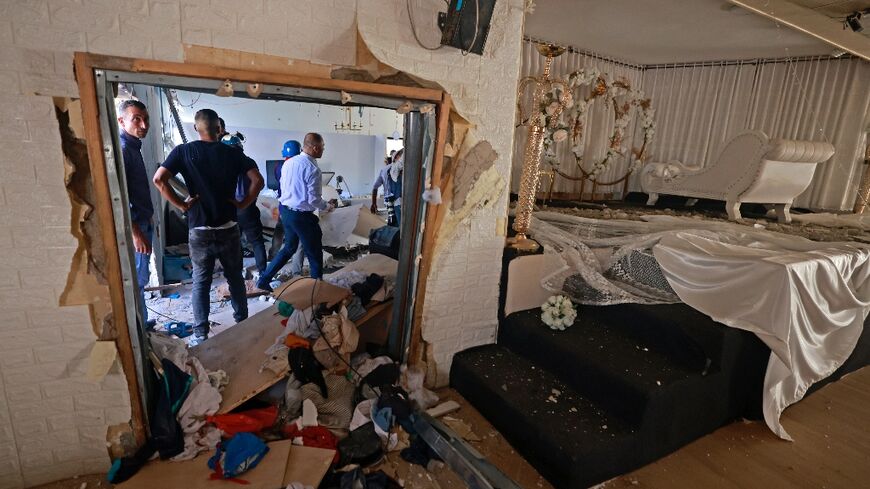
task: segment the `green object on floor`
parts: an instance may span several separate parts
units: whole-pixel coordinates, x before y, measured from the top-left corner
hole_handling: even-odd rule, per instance
[[[289,317],[293,313],[294,309],[292,305],[283,301],[278,301],[277,306],[279,314],[285,317]]]

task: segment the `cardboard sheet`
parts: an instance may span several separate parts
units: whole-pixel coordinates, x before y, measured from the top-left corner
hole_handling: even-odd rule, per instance
[[[114,486],[119,489],[146,489],[169,488],[200,489],[233,489],[241,487],[248,489],[277,489],[287,486],[283,483],[292,445],[288,439],[268,444],[270,450],[255,468],[243,474],[240,478],[250,483],[242,486],[235,482],[208,479],[211,472],[207,465],[208,458],[212,456],[212,452],[205,452],[192,460],[180,462],[164,461],[152,461],[143,466],[137,474],[126,482]]]
[[[317,281],[313,279],[305,277],[297,277],[274,289],[273,294],[275,298],[291,304],[296,309],[308,309],[312,304],[312,288],[313,292],[314,303],[326,303],[331,306],[348,297],[352,292],[348,289],[342,288],[321,280]]]
[[[229,382],[222,394],[223,398],[218,414],[226,413],[278,382],[284,375],[279,375],[267,369],[259,371],[261,365],[266,358],[264,352],[272,345],[284,329],[280,322],[283,317],[276,315],[277,309],[274,305],[266,309],[202,343],[191,349],[191,353],[198,358],[208,371],[223,370],[227,373]]]
[[[322,242],[324,246],[341,247],[363,240],[367,241],[370,230],[385,225],[385,221],[378,216],[372,214],[363,204],[336,209],[332,212],[320,214],[320,225],[323,235]]]
[[[285,487],[293,482],[300,482],[306,486],[318,487],[331,464],[335,454],[334,450],[310,447],[296,446],[292,446],[290,451],[283,482],[281,487]]]

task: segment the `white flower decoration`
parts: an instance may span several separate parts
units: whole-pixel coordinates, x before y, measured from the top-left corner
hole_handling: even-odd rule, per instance
[[[567,137],[568,136],[568,132],[564,129],[560,129],[556,131],[555,131],[553,135],[553,140],[556,142],[560,142],[564,141]]]
[[[560,295],[552,296],[541,306],[542,312],[541,319],[547,326],[554,330],[562,331],[573,324],[577,317],[577,313],[571,301],[567,297]]]

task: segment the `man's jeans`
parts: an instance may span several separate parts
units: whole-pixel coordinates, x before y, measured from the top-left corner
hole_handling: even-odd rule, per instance
[[[135,252],[135,266],[137,278],[139,304],[146,326],[149,318],[149,312],[146,306],[145,299],[145,293],[144,288],[148,285],[150,278],[150,261],[151,255]],[[148,243],[153,243],[153,226],[149,220],[144,222],[136,223],[145,236]]]
[[[322,244],[322,233],[317,216],[312,212],[298,212],[281,205],[279,209],[285,234],[284,239],[284,244],[260,278],[259,283],[268,284],[279,270],[287,263],[301,245],[309,262],[311,278],[322,278],[322,263],[323,259]]]
[[[238,210],[237,215],[239,226],[247,241],[250,245],[254,253],[256,266],[260,274],[265,270],[267,264],[265,246],[265,241],[263,235],[263,228],[260,216],[260,212],[255,203],[243,209]]]
[[[272,260],[274,260],[274,258],[283,246],[284,230],[283,224],[279,216],[274,232],[269,253]],[[294,276],[301,276],[303,272],[304,258],[304,250],[300,244],[290,260],[290,267],[289,272]]]
[[[210,292],[216,259],[220,260],[229,288],[236,323],[248,317],[246,289],[242,273],[243,265],[239,226],[233,226],[232,228],[215,230],[199,230],[193,229],[189,231],[189,247],[193,270],[192,306],[194,315],[194,332],[197,337],[206,337],[209,332]]]

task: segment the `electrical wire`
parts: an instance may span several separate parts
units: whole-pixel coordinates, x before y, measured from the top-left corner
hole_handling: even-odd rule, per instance
[[[310,305],[311,313],[311,317],[307,320],[306,324],[314,323],[320,333],[321,337],[324,337],[326,344],[339,360],[343,363],[362,381],[362,375],[347,361],[343,357],[331,343],[327,340],[321,327],[320,322],[316,317],[317,314],[315,310],[315,295],[318,286],[322,280],[311,277],[298,277],[297,279],[291,282],[280,292],[276,298],[276,300],[280,300],[281,296],[289,289],[289,285],[305,279],[316,281],[311,290]],[[302,312],[304,318],[305,318],[303,310]],[[372,390],[376,390],[373,386]]]
[[[418,36],[415,23],[412,12],[411,4],[411,0],[406,0],[407,11],[413,36],[418,44],[425,49],[432,51],[441,49],[444,45],[440,45],[436,47],[431,47],[424,45]]]
[[[162,313],[146,305],[146,309],[160,316],[168,319],[174,322],[178,322],[178,323],[182,322],[177,319]]]
[[[467,50],[463,49],[460,53],[464,56],[467,56],[472,48],[473,49],[475,43],[477,38],[480,27],[479,22],[479,15],[480,11],[479,6],[479,0],[475,0],[475,26],[474,35],[470,44]]]

